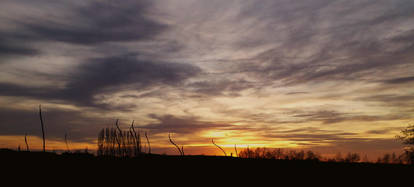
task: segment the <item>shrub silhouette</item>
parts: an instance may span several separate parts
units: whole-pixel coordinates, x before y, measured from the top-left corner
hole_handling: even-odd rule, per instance
[[[260,148],[252,149],[246,148],[248,149],[244,149],[237,155],[242,158],[264,159],[268,159],[289,160],[309,160],[318,161],[322,158],[318,154],[311,151],[310,150],[306,152],[304,150],[298,151],[294,150],[286,151],[286,152],[279,148],[278,149],[274,149]]]
[[[97,155],[100,156],[128,157],[134,157],[138,156],[142,154],[142,147],[141,143],[140,132],[136,132],[132,124],[129,130],[121,130],[118,124],[118,119],[116,122],[116,128],[105,128],[100,131],[98,137],[98,146]]]
[[[406,147],[404,148],[404,152],[402,156],[401,154],[401,158],[407,162],[409,164],[414,164],[414,125],[410,125],[401,131],[401,135],[397,135],[396,138],[400,140]]]
[[[360,160],[360,155],[357,153],[348,153],[344,160],[344,162],[350,163],[359,162]]]

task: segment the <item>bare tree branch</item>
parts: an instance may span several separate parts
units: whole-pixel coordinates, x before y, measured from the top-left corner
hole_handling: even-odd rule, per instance
[[[214,139],[212,139],[212,143],[216,146],[223,152],[225,156],[227,156],[226,151],[225,153],[224,149],[222,149],[219,145],[215,144]]]
[[[167,135],[169,136],[169,140],[171,143],[172,144],[177,148],[181,156],[183,156],[184,155],[183,150],[183,148],[179,149],[181,148],[171,139],[170,133]]]

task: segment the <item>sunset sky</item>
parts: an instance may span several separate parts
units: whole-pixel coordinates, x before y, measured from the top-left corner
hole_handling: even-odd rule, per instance
[[[28,134],[29,144],[34,149],[41,149],[41,131],[37,108],[41,104],[44,111],[48,149],[64,149],[64,133],[68,134],[71,147],[95,149],[97,135],[100,129],[114,126],[116,118],[120,120],[121,127],[126,129],[135,119],[135,125],[150,135],[152,148],[156,153],[178,154],[167,138],[170,131],[177,144],[182,145],[188,154],[221,154],[211,143],[211,139],[231,151],[236,143],[238,147],[253,147],[310,149],[325,154],[356,152],[375,156],[387,152],[400,152],[403,146],[394,139],[401,129],[414,123],[414,0],[408,0],[152,0],[35,0],[2,0],[0,8],[0,147],[15,148],[19,145],[24,147],[24,133]]]

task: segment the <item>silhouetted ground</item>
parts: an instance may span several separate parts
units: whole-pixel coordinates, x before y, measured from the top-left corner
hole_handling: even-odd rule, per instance
[[[136,176],[157,176],[161,180],[166,177],[178,182],[185,180],[189,176],[194,176],[211,178],[220,177],[227,177],[238,176],[237,180],[244,180],[251,176],[260,176],[275,177],[278,179],[284,179],[280,176],[298,177],[303,176],[321,176],[334,175],[342,177],[345,179],[355,179],[355,177],[364,177],[387,173],[396,176],[400,173],[403,174],[410,174],[414,172],[414,166],[410,165],[390,164],[358,163],[346,163],[326,162],[299,160],[277,160],[255,159],[248,159],[232,157],[214,156],[173,156],[152,154],[134,158],[97,157],[91,154],[79,153],[69,153],[59,154],[48,152],[36,152],[14,151],[3,148],[0,152],[0,159],[3,170],[13,171],[20,175],[23,173],[40,174],[44,171],[48,174],[56,175],[60,174],[65,175],[81,175],[86,176],[90,175],[107,176],[123,176],[126,174]]]

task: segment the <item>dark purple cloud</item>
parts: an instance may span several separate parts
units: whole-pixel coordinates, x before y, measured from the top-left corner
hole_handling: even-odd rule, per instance
[[[134,56],[121,56],[119,57],[111,57],[91,59],[79,65],[75,72],[66,78],[67,83],[64,88],[23,86],[7,83],[0,83],[0,95],[9,96],[21,96],[42,99],[62,100],[74,104],[82,106],[88,106],[103,107],[109,110],[108,106],[96,104],[93,97],[98,94],[107,94],[127,89],[134,90],[140,90],[159,85],[170,86],[179,86],[185,80],[196,75],[201,71],[198,67],[187,64],[168,62],[156,62],[139,60]]]

